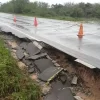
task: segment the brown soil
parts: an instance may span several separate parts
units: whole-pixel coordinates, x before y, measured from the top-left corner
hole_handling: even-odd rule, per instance
[[[49,49],[48,51],[47,49],[47,52],[53,60],[56,60],[58,64],[59,63],[62,66],[60,67],[66,68],[69,73],[69,75],[74,74],[78,76],[78,84],[76,86],[72,86],[73,90],[72,88],[73,93],[77,94],[76,95],[81,97],[82,99],[83,100],[100,100],[100,70],[98,69],[89,69],[89,68],[79,64],[75,63],[73,59],[75,58],[72,58],[65,54],[57,50],[53,49]]]
[[[89,88],[90,92],[91,90],[92,95],[92,100],[96,100],[100,100],[100,71],[99,73],[94,70],[84,67],[80,67],[78,68],[78,72],[80,76],[80,77],[83,81],[85,86],[88,88]],[[91,99],[83,99],[86,100],[91,100]],[[95,69],[98,70],[99,72],[99,69]],[[91,97],[91,96],[90,95],[90,97]]]

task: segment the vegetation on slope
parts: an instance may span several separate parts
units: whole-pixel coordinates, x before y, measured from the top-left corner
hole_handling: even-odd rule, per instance
[[[38,85],[36,85],[36,82],[35,82],[30,79],[24,74],[22,73],[24,72],[21,72],[17,65],[15,60],[14,60],[10,54],[10,51],[6,48],[5,48],[3,40],[0,39],[0,100],[40,100],[40,89]]]

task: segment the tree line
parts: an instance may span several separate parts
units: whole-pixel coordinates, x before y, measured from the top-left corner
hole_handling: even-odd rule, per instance
[[[67,17],[82,18],[91,18],[89,17],[95,18],[93,17],[97,18],[100,18],[100,4],[98,3],[93,4],[89,3],[83,3],[83,2],[76,4],[72,3],[68,2],[70,3],[60,4],[55,4],[49,5],[48,3],[42,2],[31,2],[28,0],[12,0],[8,2],[1,5],[0,7],[0,11],[3,12],[12,13],[23,14],[36,16],[47,17],[55,17],[62,16]]]

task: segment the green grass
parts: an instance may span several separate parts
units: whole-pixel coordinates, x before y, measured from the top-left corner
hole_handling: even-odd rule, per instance
[[[48,16],[42,17],[44,16],[35,15],[31,13],[24,13],[20,14],[15,14],[17,15],[28,16],[32,17],[37,16],[38,18],[42,18],[53,19],[59,20],[72,21],[76,21],[74,22],[78,21],[81,22],[79,21],[86,22],[93,21],[100,22],[100,19],[98,18],[93,17],[92,19],[92,17],[88,18],[83,17],[85,18],[80,18],[76,17],[75,19],[75,17],[63,16]],[[13,14],[15,13],[11,13],[9,14]]]
[[[5,48],[3,40],[2,41],[0,37],[0,100],[40,100],[41,91],[39,86],[35,83],[37,82],[35,82],[30,79],[29,78],[27,75],[23,74],[23,72],[21,72],[21,71],[18,67],[15,60],[12,57],[9,50]]]
[[[59,20],[72,21],[76,21],[74,22],[78,21],[76,22],[80,21],[78,22],[83,22],[96,21],[100,21],[100,19],[96,18],[77,18],[65,16],[57,16],[53,17],[47,17],[47,18]]]
[[[45,17],[37,15],[37,17],[42,18],[54,19],[59,20],[72,21],[82,21],[86,22],[91,21],[100,21],[100,19],[98,18],[93,17],[95,18],[90,17],[92,18],[80,18],[76,17],[75,19],[75,17],[61,16],[51,16],[53,17],[50,16],[46,17],[48,16]],[[25,14],[19,14],[17,15],[30,16],[36,16],[33,14],[29,14],[23,13]]]

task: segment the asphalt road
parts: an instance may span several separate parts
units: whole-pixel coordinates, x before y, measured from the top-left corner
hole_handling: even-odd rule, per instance
[[[64,52],[79,59],[80,60],[85,62],[91,65],[94,67],[100,68],[100,26],[99,22],[93,22],[83,23],[84,31],[84,37],[81,39],[80,40],[77,36],[79,30],[80,22],[63,21],[57,20],[47,19],[41,18],[37,18],[38,23],[38,27],[36,29],[33,24],[34,20],[34,17],[28,17],[17,15],[16,17],[17,21],[15,24],[13,21],[14,15],[10,14],[0,13],[0,26],[1,30],[5,31],[6,32],[11,32],[15,35],[21,38],[25,38],[26,37],[31,39],[35,39],[39,41],[42,41]]]

